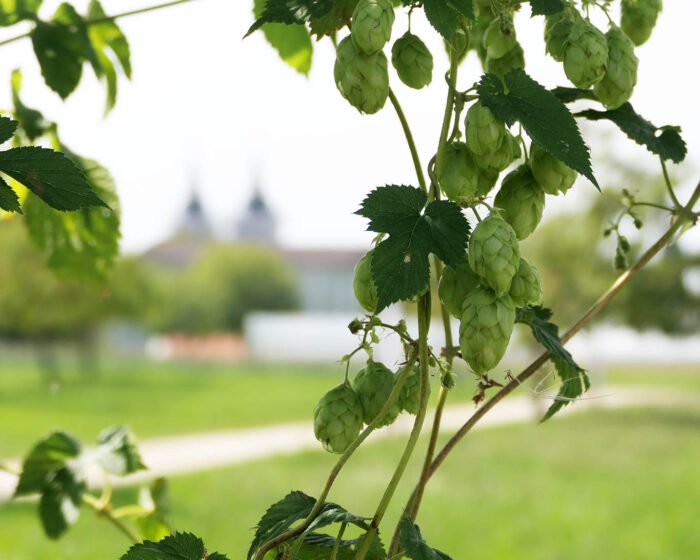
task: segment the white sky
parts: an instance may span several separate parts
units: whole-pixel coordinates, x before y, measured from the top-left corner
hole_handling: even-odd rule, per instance
[[[398,122],[389,105],[376,116],[362,116],[337,93],[332,76],[333,54],[329,41],[317,45],[312,72],[306,79],[282,63],[260,33],[241,41],[251,19],[252,0],[198,0],[188,4],[119,21],[132,47],[133,81],[120,80],[117,108],[103,119],[104,89],[86,65],[79,89],[64,103],[44,85],[28,39],[1,49],[0,72],[0,107],[10,107],[9,75],[16,66],[24,72],[24,101],[60,124],[61,137],[73,150],[104,163],[116,178],[123,209],[123,248],[128,251],[141,250],[169,235],[188,198],[194,174],[206,209],[219,228],[230,227],[248,198],[257,176],[273,209],[280,219],[280,239],[287,246],[364,246],[371,238],[362,219],[351,214],[372,187],[387,183],[415,184],[413,169]],[[700,123],[697,94],[700,79],[689,59],[700,13],[700,2],[667,2],[651,40],[637,51],[641,61],[638,84],[632,101],[637,111],[656,124],[681,124],[689,149],[689,158],[676,171],[679,177],[693,177],[699,171]],[[415,133],[425,165],[434,151],[444,103],[446,58],[436,33],[415,16],[412,30],[424,38],[437,58],[433,85],[418,92],[404,87],[392,73],[391,80]],[[544,55],[541,18],[532,19],[523,12],[515,26],[526,50],[527,72],[546,86],[568,85],[560,65]],[[611,126],[613,144],[593,146],[594,158],[609,149],[624,155],[632,164],[656,169],[656,159],[643,148],[631,145]],[[460,87],[465,90],[481,73],[473,53],[460,70]],[[150,4],[146,0],[102,0],[108,14]],[[576,186],[581,196],[596,196],[592,187],[583,182]],[[395,24],[393,39],[405,32],[406,22],[400,17]],[[51,14],[58,2],[45,0],[44,15]],[[548,201],[549,210],[564,201],[560,198]],[[2,30],[1,39],[13,35],[15,31]],[[81,9],[87,2],[80,0],[75,3]]]

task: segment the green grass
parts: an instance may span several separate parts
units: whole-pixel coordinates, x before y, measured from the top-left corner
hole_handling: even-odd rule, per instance
[[[685,560],[697,557],[700,546],[697,518],[700,496],[700,407],[693,410],[648,409],[589,412],[557,419],[543,425],[519,425],[474,432],[445,465],[431,483],[419,521],[426,540],[458,560],[477,558],[484,560],[588,560],[592,559]],[[252,535],[250,529],[267,506],[294,487],[315,495],[335,457],[321,452],[312,452],[172,480],[173,507],[178,529],[191,530],[201,535],[212,549],[227,552],[232,560],[242,558]],[[0,556],[5,560],[106,560],[118,558],[129,544],[106,523],[88,513],[64,539],[54,544],[43,539],[34,511],[36,504],[0,506]],[[401,451],[401,441],[392,440],[361,449],[342,475],[331,498],[355,512],[370,515]],[[396,505],[403,502],[409,487],[403,485]],[[387,521],[395,520],[399,510],[392,508]],[[416,464],[412,464],[408,477],[415,476]]]
[[[617,366],[604,375],[607,383],[618,385],[665,385],[690,389],[700,390],[700,364],[684,366],[673,365],[667,366],[658,365],[654,366],[643,365],[635,366]]]

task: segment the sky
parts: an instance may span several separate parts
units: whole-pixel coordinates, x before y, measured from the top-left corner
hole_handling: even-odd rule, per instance
[[[170,236],[194,187],[198,190],[207,213],[221,232],[230,231],[257,183],[278,218],[280,243],[290,247],[364,247],[372,240],[362,219],[352,214],[368,191],[382,184],[416,184],[413,167],[395,114],[389,105],[375,116],[361,115],[340,96],[333,81],[333,49],[329,41],[317,42],[311,75],[304,77],[282,63],[260,33],[241,39],[251,22],[252,0],[196,0],[188,4],[119,21],[131,44],[133,80],[120,79],[117,107],[104,118],[104,89],[86,65],[80,87],[64,102],[45,86],[28,39],[1,48],[0,70],[0,108],[11,107],[9,79],[12,68],[21,68],[24,75],[23,101],[59,123],[62,140],[76,152],[102,162],[115,177],[121,201],[123,228],[122,248],[127,252],[141,251]],[[638,112],[656,124],[682,125],[690,156],[671,170],[685,193],[700,173],[700,112],[697,99],[699,76],[688,64],[688,43],[700,18],[700,2],[667,2],[650,41],[636,50],[641,61],[638,82],[632,101]],[[425,40],[436,57],[433,84],[420,92],[404,87],[393,72],[390,79],[411,124],[424,165],[434,153],[444,104],[446,59],[439,37],[421,17],[413,17],[412,30]],[[569,85],[559,64],[544,55],[543,20],[522,12],[516,20],[517,35],[525,48],[528,73],[546,86]],[[636,167],[657,171],[656,157],[628,141],[611,124],[581,129],[593,147],[594,169],[612,154]],[[571,195],[548,200],[548,213],[597,195],[594,188],[582,180]],[[473,52],[460,69],[459,87],[466,90],[482,74]],[[102,0],[107,14],[150,5],[147,0]],[[635,188],[615,176],[615,185],[599,175],[603,188]],[[400,36],[407,28],[406,18],[398,17],[392,38]],[[41,14],[49,17],[59,2],[45,0]],[[14,35],[17,28],[0,30],[0,39]],[[692,243],[700,247],[700,237],[694,231]],[[87,2],[81,0],[74,3],[81,10]]]

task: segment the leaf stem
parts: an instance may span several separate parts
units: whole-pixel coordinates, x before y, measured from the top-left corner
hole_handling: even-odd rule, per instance
[[[97,514],[106,518],[124,535],[132,542],[136,544],[142,541],[141,537],[121,519],[116,517],[113,513],[112,508],[110,503],[106,503],[90,494],[85,494],[82,499],[83,503],[93,508]]]
[[[458,61],[454,53],[450,52],[450,68],[448,78],[448,89],[445,106],[441,130],[439,138],[435,165],[436,169],[440,169],[445,147],[447,143],[455,97],[456,86],[458,67]],[[433,184],[433,197],[437,199],[439,194],[439,185]]]
[[[414,138],[404,112],[393,90],[390,87],[389,92],[389,98],[393,106],[401,124],[410,152],[420,187],[427,193],[428,190],[419,155],[415,143]]]
[[[661,165],[664,181],[668,191],[670,197],[676,209],[680,209],[683,205],[681,204],[674,191],[667,168],[664,158],[660,156],[659,159]]]

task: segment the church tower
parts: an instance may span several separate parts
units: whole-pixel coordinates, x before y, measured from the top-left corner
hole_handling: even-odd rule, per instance
[[[269,208],[264,199],[260,188],[257,186],[253,189],[253,193],[243,214],[236,223],[235,230],[236,240],[244,242],[253,242],[274,245],[276,244],[276,238],[277,220]]]

